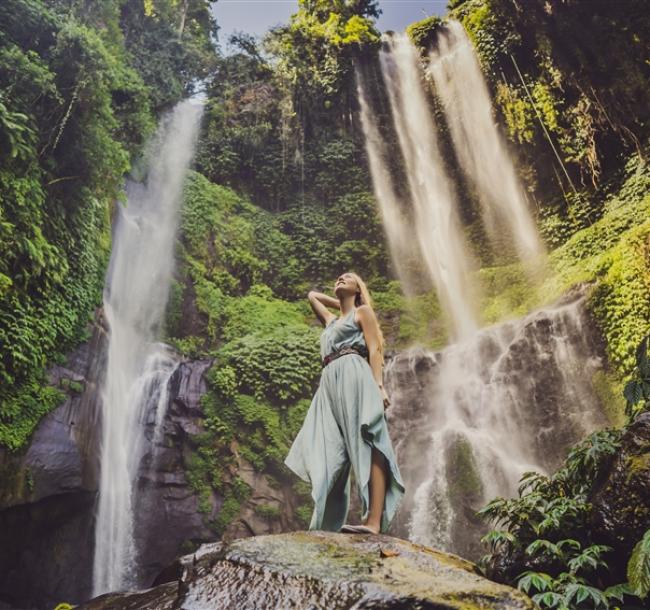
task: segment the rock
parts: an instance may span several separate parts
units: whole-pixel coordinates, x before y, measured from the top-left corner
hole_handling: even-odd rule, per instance
[[[63,404],[42,419],[25,449],[17,453],[0,452],[0,598],[20,607],[52,608],[61,600],[86,599],[91,592],[94,513],[99,471],[97,449],[101,432],[99,390],[104,365],[106,338],[105,330],[99,321],[93,327],[90,340],[69,353],[65,366],[55,366],[48,372],[53,385],[66,378],[81,385],[82,392],[71,391]]]
[[[82,391],[71,391],[63,404],[42,419],[25,450],[16,453],[0,452],[0,600],[7,600],[17,606],[49,610],[62,601],[78,603],[91,596],[94,540],[94,522],[99,481],[99,451],[101,435],[101,408],[100,391],[106,356],[106,333],[99,314],[90,340],[71,352],[63,366],[58,365],[49,370],[50,381],[55,384],[66,378],[78,384]],[[180,553],[189,551],[203,542],[214,540],[217,536],[206,524],[206,520],[216,517],[224,500],[215,493],[211,499],[211,512],[204,516],[198,509],[198,499],[185,476],[185,458],[191,451],[193,435],[202,430],[200,399],[206,390],[203,375],[212,361],[180,362],[170,381],[170,404],[166,415],[162,440],[155,453],[151,441],[146,448],[138,476],[136,502],[136,546],[140,550],[139,565],[142,584],[148,582]],[[153,434],[153,422],[144,433],[150,442]]]
[[[469,341],[459,342],[436,352],[416,347],[396,354],[386,365],[386,386],[393,405],[387,410],[387,418],[406,492],[389,533],[477,560],[485,552],[479,540],[486,531],[486,524],[476,517],[476,511],[496,496],[516,496],[518,480],[525,469],[552,473],[566,456],[569,447],[594,430],[606,426],[603,408],[592,382],[592,375],[603,370],[605,360],[601,338],[586,306],[589,286],[582,285],[566,294],[560,301],[525,317],[482,329]],[[502,446],[509,447],[504,453],[497,449]]]
[[[205,523],[217,517],[223,503],[223,498],[214,492],[210,499],[210,512],[206,514],[199,512],[199,499],[190,486],[185,473],[185,457],[192,443],[192,436],[201,430],[202,413],[200,409],[200,399],[206,390],[203,374],[212,365],[210,360],[180,362],[170,381],[170,401],[164,424],[164,436],[159,447],[150,447],[142,460],[138,478],[135,511],[136,546],[139,552],[139,581],[143,583],[150,582],[158,572],[183,550],[188,551],[203,542],[215,540],[216,535]],[[150,439],[153,435],[153,422],[146,434]]]
[[[604,474],[596,484],[590,495],[592,510],[590,519],[593,529],[593,536],[595,540],[613,547],[617,556],[627,559],[635,545],[650,527],[650,413],[642,413],[626,430],[621,440],[621,446]],[[622,561],[622,570],[624,575],[625,561]]]
[[[294,532],[204,545],[194,554],[179,558],[174,568],[166,573],[172,582],[160,583],[146,591],[103,595],[82,605],[85,610],[123,610],[138,608],[217,610],[235,608],[239,610],[257,610],[283,608],[338,609],[384,608],[459,609],[534,609],[534,605],[523,593],[506,586],[496,584],[478,575],[474,565],[458,557],[387,536],[349,535],[325,532]]]

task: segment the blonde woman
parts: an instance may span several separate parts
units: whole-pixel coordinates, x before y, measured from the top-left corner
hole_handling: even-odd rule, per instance
[[[383,386],[383,338],[366,285],[356,273],[347,272],[338,277],[333,288],[337,299],[312,290],[308,296],[312,309],[325,328],[321,335],[320,343],[323,366],[320,382],[302,426],[285,460],[285,464],[304,480],[311,483],[314,509],[309,529],[374,534],[386,532],[404,493],[404,488],[387,427],[384,410],[389,406],[389,399]],[[363,525],[345,524],[349,507],[350,467],[353,468],[362,505]],[[328,307],[340,310],[339,318],[329,311]]]

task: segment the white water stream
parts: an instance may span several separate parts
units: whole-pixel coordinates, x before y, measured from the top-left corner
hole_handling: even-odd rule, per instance
[[[391,416],[398,458],[407,489],[405,505],[406,518],[399,533],[416,542],[469,556],[474,554],[481,527],[471,514],[495,496],[516,496],[518,480],[525,471],[545,472],[556,467],[567,447],[605,423],[591,381],[593,374],[602,368],[584,312],[584,296],[569,303],[541,310],[522,319],[482,329],[469,341],[452,345],[439,352],[416,350],[401,352],[387,366],[386,379],[393,404]]]
[[[397,34],[385,40],[380,56],[382,73],[390,102],[395,128],[404,162],[415,218],[413,232],[442,305],[452,323],[453,334],[457,338],[467,338],[478,329],[474,308],[475,298],[469,275],[473,266],[458,217],[458,204],[455,189],[446,171],[439,147],[430,109],[422,83],[422,74],[417,51],[406,35]],[[381,172],[374,171],[372,179],[376,182]]]
[[[386,161],[388,156],[384,140],[380,135],[379,130],[374,118],[367,89],[367,85],[361,69],[356,69],[358,99],[360,104],[360,113],[369,165],[373,181],[374,193],[380,209],[382,220],[388,243],[392,262],[397,274],[404,293],[408,295],[414,294],[413,279],[407,261],[419,255],[419,249],[414,246],[412,234],[403,212],[403,204],[398,197],[394,183]]]
[[[433,78],[436,93],[441,98],[457,155],[464,172],[474,184],[480,199],[484,221],[488,234],[498,245],[502,238],[501,232],[506,231],[514,241],[521,260],[533,264],[539,262],[544,249],[528,205],[523,188],[493,117],[491,98],[474,49],[461,24],[451,19],[438,35],[436,48],[431,51],[428,69]]]
[[[401,257],[403,238],[415,240],[438,293],[438,297],[453,325],[453,344],[438,353],[416,349],[401,352],[389,363],[386,373],[392,399],[391,423],[407,494],[393,531],[416,542],[477,558],[482,525],[474,512],[494,496],[515,496],[519,477],[527,470],[545,471],[556,466],[569,445],[604,423],[590,377],[601,367],[597,345],[588,339],[588,322],[584,318],[584,297],[490,328],[479,329],[474,307],[476,297],[471,274],[473,266],[459,218],[458,199],[437,143],[437,133],[420,56],[405,34],[386,37],[379,58],[399,148],[401,153],[414,217],[411,224],[401,213],[391,176],[387,137],[383,138],[362,79],[359,83],[360,110],[374,187],[394,259]],[[477,192],[486,228],[496,250],[508,235],[522,261],[532,269],[542,261],[544,250],[513,164],[493,118],[491,99],[472,46],[459,23],[453,22],[441,29],[427,68],[442,103],[459,165]]]
[[[180,102],[163,120],[148,153],[150,158],[146,184],[128,183],[127,188],[128,204],[119,206],[114,232],[112,253],[104,295],[104,311],[110,332],[106,373],[102,394],[102,424],[101,467],[93,573],[93,596],[137,585],[137,550],[134,545],[133,526],[134,484],[143,449],[145,420],[151,409],[155,409],[154,441],[159,438],[167,400],[167,384],[176,364],[175,358],[165,346],[155,341],[164,314],[173,270],[175,238],[183,184],[195,146],[202,106],[192,101]]]

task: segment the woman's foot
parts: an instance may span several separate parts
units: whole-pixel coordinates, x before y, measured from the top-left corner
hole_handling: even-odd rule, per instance
[[[340,532],[344,533],[348,533],[369,534],[375,535],[379,534],[379,528],[372,528],[371,526],[363,525],[354,525],[346,524],[341,528]]]

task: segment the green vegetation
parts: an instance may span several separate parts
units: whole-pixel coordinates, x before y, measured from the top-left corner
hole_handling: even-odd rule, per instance
[[[636,370],[634,376],[626,385],[624,391],[624,396],[626,400],[626,413],[632,420],[640,413],[644,411],[650,410],[650,334],[643,339],[636,351]]]
[[[0,380],[0,444],[13,450],[23,447],[38,421],[68,395],[83,392],[83,384],[64,379],[59,389],[48,386],[44,369],[84,339],[101,293],[109,251],[112,205],[123,200],[122,181],[162,112],[202,83],[208,97],[196,164],[187,181],[177,253],[177,270],[166,312],[165,337],[183,356],[214,358],[202,404],[206,421],[187,462],[188,479],[208,520],[215,492],[225,501],[211,527],[222,534],[252,492],[236,472],[245,460],[279,489],[292,487],[298,500],[295,517],[306,527],[312,514],[309,487],[289,477],[282,461],[301,424],[319,376],[319,330],[304,297],[311,288],[327,290],[342,270],[357,270],[369,284],[390,349],[416,344],[439,349],[448,341],[448,326],[434,292],[424,282],[414,297],[405,297],[393,273],[374,199],[357,112],[355,68],[364,70],[389,150],[397,150],[386,97],[376,66],[379,35],[374,24],[379,9],[376,0],[301,0],[290,22],[273,30],[260,42],[242,33],[231,37],[232,54],[223,55],[213,44],[217,29],[207,0],[7,0],[0,9]],[[650,191],[646,57],[641,47],[650,19],[643,1],[585,3],[532,0],[520,11],[508,0],[451,0],[451,15],[461,21],[477,50],[496,104],[497,119],[508,137],[549,254],[547,268],[534,278],[506,252],[492,252],[484,239],[475,199],[461,179],[438,103],[432,100],[446,156],[458,181],[466,230],[481,263],[482,323],[496,323],[552,302],[578,282],[594,283],[589,305],[605,340],[610,369],[594,380],[600,395],[607,398],[612,423],[622,416],[613,397],[625,383],[629,417],[648,407],[647,345],[635,354],[638,339],[650,333]],[[584,521],[584,493],[599,462],[616,444],[617,433],[603,432],[573,451],[560,475],[527,478],[520,499],[492,505],[486,515],[501,519],[510,529],[487,539],[499,547],[507,544],[531,562],[522,586],[538,592],[543,605],[604,603],[621,591],[599,592],[590,584],[606,559],[606,549],[593,545]],[[453,451],[459,478],[454,494],[479,493],[472,455],[461,439]],[[442,23],[436,16],[411,24],[407,33],[425,55]],[[406,184],[398,158],[390,161],[398,185]],[[553,559],[548,577],[531,574]],[[278,518],[272,507],[257,507],[264,518]],[[646,565],[644,545],[633,565]],[[636,591],[645,591],[643,580],[634,576]],[[537,500],[548,503],[540,513]]]
[[[593,536],[590,501],[592,489],[609,464],[609,459],[619,448],[624,428],[603,430],[592,434],[571,450],[562,467],[550,477],[534,472],[525,473],[520,482],[518,499],[496,498],[477,513],[498,528],[490,531],[482,540],[491,552],[481,560],[483,569],[495,573],[502,579],[530,594],[542,608],[575,609],[606,609],[623,602],[625,597],[645,599],[650,589],[650,554],[648,550],[648,534],[637,544],[628,562],[628,583],[611,584],[608,574],[608,562],[623,559],[612,555],[610,547],[595,543]],[[648,336],[638,345],[639,364],[636,374],[641,378],[646,373]],[[630,411],[631,418],[648,408],[644,400],[630,390],[630,384],[625,397],[642,403],[638,408]]]
[[[413,43],[423,51],[427,50],[435,41],[440,25],[442,21],[440,17],[430,16],[421,21],[409,25],[406,30],[407,35],[409,36]]]
[[[0,400],[0,444],[15,450],[22,446],[41,417],[58,404],[64,395],[46,386],[43,368],[84,339],[95,307],[99,305],[110,247],[110,219],[113,202],[121,197],[122,179],[156,121],[151,109],[161,97],[144,75],[145,68],[158,71],[166,51],[159,52],[154,65],[144,63],[149,59],[132,20],[146,9],[141,0],[89,2],[82,3],[65,0],[6,0],[0,8],[0,252],[0,380],[3,390]],[[189,2],[186,22],[193,33],[175,38],[176,51],[193,48],[202,40],[208,40],[205,2]],[[176,101],[200,72],[197,61],[165,83],[179,82],[177,94],[165,93],[166,102]],[[157,23],[176,22],[175,1],[156,2]],[[129,22],[128,37],[121,30],[122,19]]]
[[[646,599],[650,593],[650,530],[648,530],[634,548],[627,567],[627,576],[631,589],[635,595],[642,599]]]
[[[650,17],[642,1],[633,0],[623,3],[548,3],[543,0],[530,0],[524,10],[514,10],[510,0],[468,0],[454,3],[450,15],[462,22],[475,45],[497,103],[497,108],[511,138],[516,142],[522,175],[527,177],[527,185],[545,207],[555,205],[567,211],[576,196],[587,202],[594,203],[592,195],[599,190],[603,179],[619,166],[621,156],[637,151],[648,137],[648,110],[642,102],[647,91],[647,79],[644,75],[645,52],[641,50],[642,42],[650,24]],[[581,220],[584,227],[600,216],[597,204]],[[568,176],[560,166],[548,138],[557,150]]]
[[[483,291],[483,315],[486,322],[493,323],[513,315],[522,315],[538,306],[555,300],[572,286],[581,282],[595,282],[595,287],[590,298],[590,307],[605,339],[610,362],[621,376],[629,375],[635,365],[635,350],[639,337],[650,332],[650,253],[647,248],[650,234],[650,170],[642,159],[635,155],[629,160],[620,176],[608,186],[602,204],[603,215],[592,224],[573,233],[571,237],[550,253],[545,278],[535,287],[519,264],[481,269],[479,276]]]

